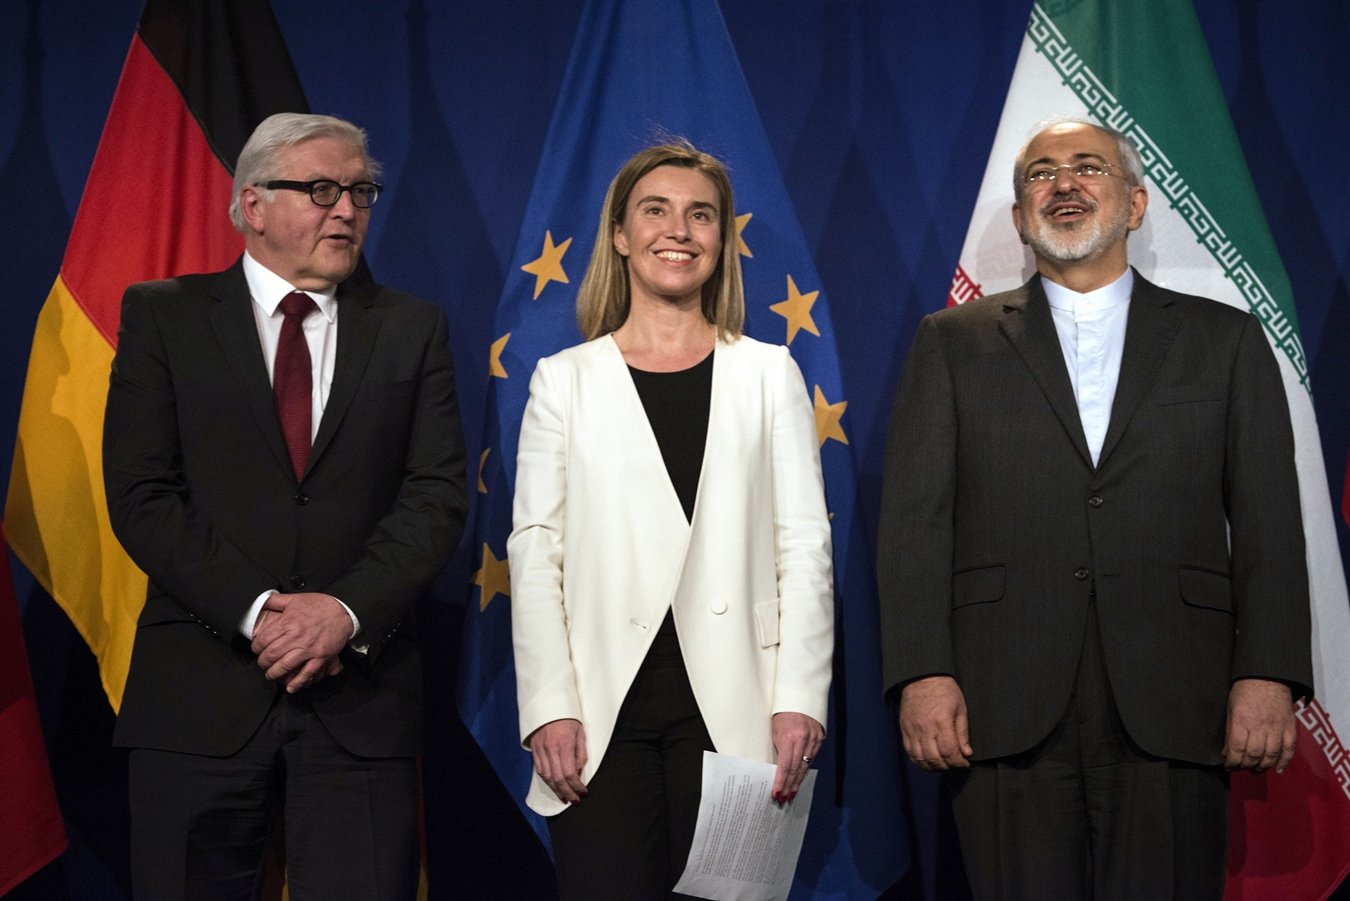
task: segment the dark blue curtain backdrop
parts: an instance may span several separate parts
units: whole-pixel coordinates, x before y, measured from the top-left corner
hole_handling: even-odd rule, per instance
[[[848,406],[844,422],[859,463],[859,510],[874,527],[887,413],[894,383],[918,318],[944,303],[1030,8],[1028,0],[852,2],[817,0],[725,0],[721,9],[831,306]],[[450,314],[471,461],[480,449],[493,320],[579,16],[581,1],[275,0],[274,5],[311,107],[364,125],[386,170],[387,191],[374,217],[366,256],[379,280],[440,302]],[[1242,0],[1195,0],[1200,19],[1269,223],[1293,284],[1337,509],[1350,445],[1350,118],[1350,4],[1332,0],[1290,4]],[[33,324],[54,278],[140,8],[140,0],[4,0],[0,47],[0,259],[0,487],[6,482]],[[430,743],[426,768],[432,897],[549,898],[550,863],[460,725],[454,707],[455,673],[470,566],[462,548],[422,625],[428,661]],[[15,896],[114,899],[128,897],[124,758],[107,748],[111,722],[90,655],[55,605],[19,573],[26,637],[72,849]],[[931,802],[936,785],[912,772],[906,777],[920,812],[911,830],[922,866],[891,892],[892,897],[961,896],[942,864],[950,848]],[[142,186],[147,193],[177,190],[167,181]]]

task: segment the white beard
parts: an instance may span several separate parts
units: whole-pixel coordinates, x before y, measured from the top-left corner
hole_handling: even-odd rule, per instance
[[[1123,205],[1114,221],[1105,221],[1094,215],[1085,223],[1081,221],[1057,225],[1054,220],[1037,211],[1031,216],[1024,219],[1021,237],[1038,255],[1059,263],[1076,262],[1096,256],[1125,237],[1128,233],[1129,207]],[[1095,214],[1100,207],[1094,203],[1090,210]]]

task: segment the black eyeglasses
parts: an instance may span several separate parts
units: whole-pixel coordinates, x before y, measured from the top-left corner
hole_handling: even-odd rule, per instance
[[[277,180],[255,183],[255,187],[261,187],[269,190],[282,189],[304,192],[308,194],[313,203],[321,207],[331,207],[337,204],[343,192],[348,192],[355,207],[365,209],[375,205],[383,185],[368,181],[357,182],[349,185],[343,185],[335,181],[323,179],[308,181]]]

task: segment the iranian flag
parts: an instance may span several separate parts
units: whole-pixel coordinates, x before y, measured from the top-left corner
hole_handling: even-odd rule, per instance
[[[1298,709],[1300,731],[1297,758],[1283,775],[1235,774],[1230,805],[1228,900],[1326,898],[1350,869],[1350,761],[1345,750],[1350,731],[1350,612],[1304,352],[1290,286],[1262,213],[1193,9],[1186,0],[1143,0],[1130,4],[1088,0],[1072,3],[1040,3],[1033,7],[948,302],[958,303],[1019,286],[1035,271],[1032,257],[1019,241],[1011,221],[1013,161],[1019,149],[1045,119],[1063,114],[1110,126],[1129,135],[1143,155],[1150,201],[1144,224],[1129,240],[1131,263],[1154,283],[1252,311],[1260,318],[1280,364],[1294,427],[1312,598],[1313,650],[1317,698]]]

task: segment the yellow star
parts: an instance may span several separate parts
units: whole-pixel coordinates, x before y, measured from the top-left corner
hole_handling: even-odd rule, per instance
[[[819,295],[819,290],[801,294],[790,274],[787,276],[788,298],[770,306],[770,310],[784,317],[787,322],[787,344],[791,344],[799,330],[803,329],[819,337],[820,333],[811,315],[811,310]]]
[[[493,342],[490,347],[489,364],[489,373],[490,377],[508,378],[508,375],[501,362],[501,355],[512,334],[507,333],[500,338]]]
[[[746,213],[735,217],[737,245],[739,254],[750,259],[754,257],[744,240],[743,233],[754,213]]]
[[[479,493],[486,494],[488,490],[483,478],[483,474],[486,462],[492,448],[485,448],[480,455],[477,484],[477,489]]]
[[[483,547],[481,568],[474,573],[471,582],[481,588],[480,612],[484,611],[491,601],[499,594],[509,598],[511,591],[510,586],[509,565],[507,560],[498,560],[485,542]]]
[[[540,257],[522,266],[522,270],[535,276],[536,282],[532,299],[536,301],[549,281],[556,281],[567,284],[569,280],[562,266],[562,259],[573,239],[569,237],[559,245],[554,246],[550,231],[546,231],[543,248]]]
[[[830,405],[820,388],[817,384],[814,390],[814,412],[818,442],[822,447],[827,439],[834,439],[846,445],[849,443],[841,424],[841,419],[847,406],[847,401],[842,401]]]

